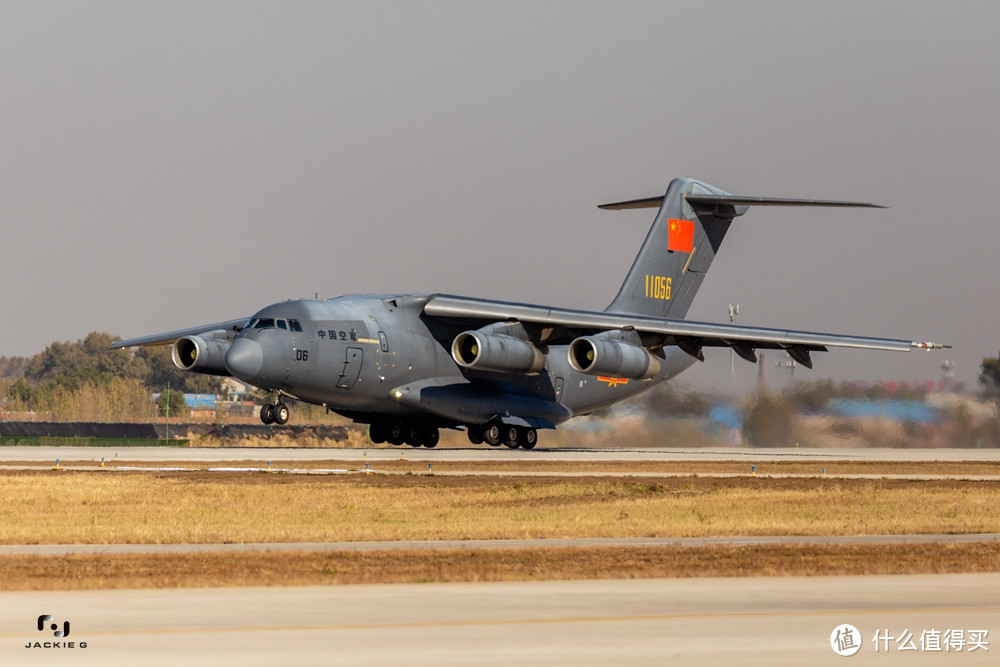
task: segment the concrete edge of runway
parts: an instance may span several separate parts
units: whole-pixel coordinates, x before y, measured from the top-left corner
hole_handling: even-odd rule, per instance
[[[296,551],[361,552],[408,550],[434,551],[453,550],[645,547],[668,548],[799,545],[804,546],[827,545],[854,546],[858,545],[999,542],[1000,533],[975,534],[850,535],[846,536],[753,536],[666,538],[589,538],[490,540],[433,540],[342,542],[210,544],[126,544],[0,545],[0,556],[32,555],[37,556],[56,556],[76,554],[121,555],[134,554],[255,553]]]

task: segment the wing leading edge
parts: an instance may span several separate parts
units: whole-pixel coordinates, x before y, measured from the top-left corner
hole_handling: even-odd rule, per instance
[[[138,346],[170,345],[180,338],[219,331],[224,331],[233,336],[241,330],[249,318],[246,317],[232,320],[174,331],[112,342],[111,349],[117,349]]]
[[[829,347],[839,347],[896,351],[940,349],[951,346],[940,343],[741,326],[655,318],[624,314],[551,308],[540,306],[446,295],[433,295],[424,306],[424,313],[432,317],[488,322],[511,321],[536,324],[547,328],[552,336],[557,331],[583,331],[634,330],[649,337],[661,339],[652,341],[652,347],[675,345],[702,360],[701,347],[731,347],[743,358],[755,362],[754,349],[784,349],[806,366],[811,366],[808,351],[824,351]]]

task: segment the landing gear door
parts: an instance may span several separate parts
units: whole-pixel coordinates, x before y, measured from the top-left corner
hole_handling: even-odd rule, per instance
[[[363,349],[355,347],[347,347],[345,353],[344,366],[336,386],[343,389],[348,389],[354,386],[358,379],[361,370],[363,358]]]

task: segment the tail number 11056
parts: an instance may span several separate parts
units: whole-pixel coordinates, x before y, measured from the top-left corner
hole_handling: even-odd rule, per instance
[[[648,298],[663,300],[670,300],[672,287],[672,278],[663,276],[657,276],[645,275],[645,296]]]

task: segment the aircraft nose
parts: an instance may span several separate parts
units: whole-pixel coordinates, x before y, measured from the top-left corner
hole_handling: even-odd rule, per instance
[[[258,342],[244,338],[237,338],[232,344],[226,355],[226,366],[232,375],[240,379],[251,380],[259,375],[263,362],[263,351],[261,346]]]

